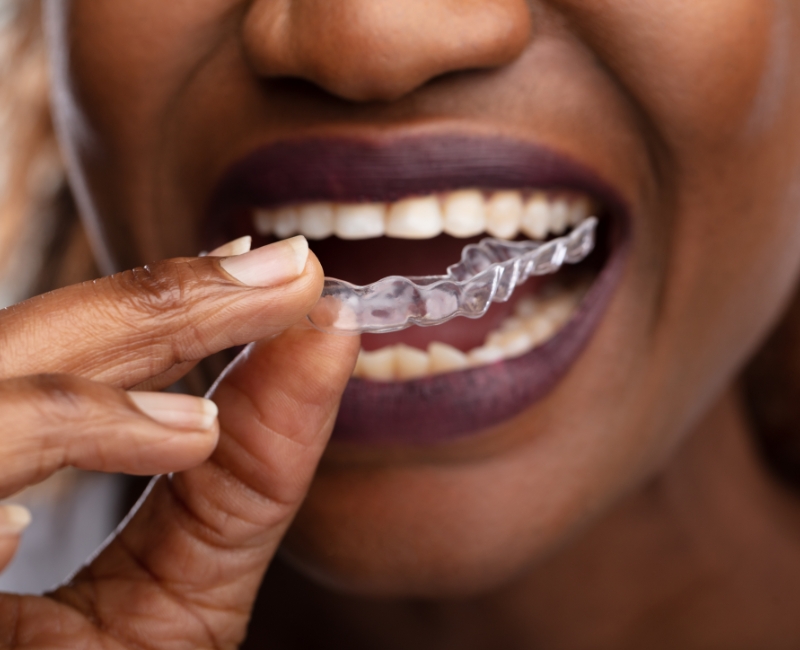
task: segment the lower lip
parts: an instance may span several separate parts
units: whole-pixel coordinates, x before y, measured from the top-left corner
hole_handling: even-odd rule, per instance
[[[363,445],[410,446],[441,444],[471,436],[511,419],[543,398],[557,385],[584,350],[598,326],[621,278],[629,245],[627,224],[617,222],[609,259],[572,318],[554,338],[523,356],[477,368],[405,382],[388,383],[352,378],[345,391],[332,439],[337,442]]]

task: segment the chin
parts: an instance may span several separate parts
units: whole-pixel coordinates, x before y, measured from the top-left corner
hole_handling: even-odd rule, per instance
[[[502,455],[490,461],[444,464],[407,459],[380,466],[323,465],[302,508],[285,539],[281,551],[289,563],[312,580],[337,592],[370,597],[466,598],[491,592],[520,580],[572,536],[572,531],[587,524],[586,495],[593,491],[591,478],[579,483],[555,479],[560,460],[540,457],[540,462],[553,468],[534,477],[541,488],[530,482],[531,474]]]
[[[303,514],[284,542],[281,556],[297,570],[315,582],[335,592],[370,598],[420,598],[441,599],[473,597],[492,592],[521,578],[536,560],[535,544],[530,554],[512,550],[515,542],[499,535],[487,540],[484,535],[475,536],[470,525],[464,522],[464,529],[459,532],[457,524],[443,530],[434,524],[428,528],[418,518],[414,523],[397,518],[392,522],[349,522],[345,524],[310,519],[313,515]]]

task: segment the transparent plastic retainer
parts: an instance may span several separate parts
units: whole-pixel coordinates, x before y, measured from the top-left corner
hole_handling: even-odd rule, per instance
[[[353,335],[364,333],[385,333],[402,330],[414,325],[426,327],[439,325],[459,316],[475,319],[484,316],[492,303],[508,301],[517,286],[531,277],[556,273],[565,263],[575,264],[584,260],[594,249],[598,222],[596,216],[584,220],[567,235],[547,242],[510,241],[488,238],[463,248],[461,262],[448,267],[446,275],[412,277],[390,276],[366,286],[358,286],[338,279],[326,278],[321,298],[307,317],[314,327],[326,333]]]

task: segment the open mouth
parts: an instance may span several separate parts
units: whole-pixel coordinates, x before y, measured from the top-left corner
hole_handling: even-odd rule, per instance
[[[244,235],[253,235],[255,246],[303,233],[329,276],[362,286],[389,276],[437,276],[460,259],[464,247],[489,236],[500,240],[546,242],[565,238],[592,217],[600,219],[594,250],[581,262],[546,275],[538,275],[517,287],[507,301],[494,303],[480,319],[456,318],[435,327],[413,327],[389,333],[362,335],[362,350],[342,404],[333,439],[357,443],[420,444],[443,442],[481,431],[511,418],[546,395],[557,384],[588,342],[619,279],[628,231],[623,203],[588,170],[551,152],[516,142],[471,137],[409,139],[386,143],[321,140],[282,143],[260,150],[234,166],[222,182],[209,221],[209,246]]]

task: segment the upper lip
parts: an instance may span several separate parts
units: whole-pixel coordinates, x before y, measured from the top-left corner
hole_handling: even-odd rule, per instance
[[[222,236],[227,215],[238,209],[315,201],[343,202],[388,201],[468,187],[485,189],[518,188],[554,188],[581,191],[593,196],[614,214],[627,213],[625,200],[616,189],[591,167],[547,147],[516,138],[457,133],[357,137],[337,136],[313,136],[280,140],[260,146],[232,164],[224,173],[212,196],[209,225],[214,236]]]

